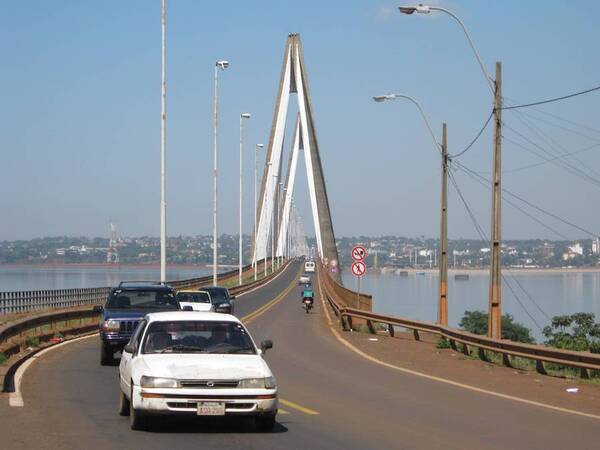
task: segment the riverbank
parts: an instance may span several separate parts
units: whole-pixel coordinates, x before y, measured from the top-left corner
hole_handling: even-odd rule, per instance
[[[509,271],[513,273],[524,274],[566,274],[589,273],[600,273],[600,266],[592,267],[555,268],[529,268],[513,267],[507,268],[503,267],[502,271]],[[440,269],[417,269],[411,268],[401,269],[383,268],[379,269],[369,268],[369,273],[391,274],[400,275],[401,272],[405,272],[409,275],[421,274],[421,273],[437,275]],[[489,274],[489,268],[449,268],[448,271],[450,275],[458,274],[481,275]]]

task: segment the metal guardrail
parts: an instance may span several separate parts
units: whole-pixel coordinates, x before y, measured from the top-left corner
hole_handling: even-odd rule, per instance
[[[510,356],[528,359],[535,361],[537,371],[542,374],[546,374],[544,363],[553,363],[559,365],[581,369],[582,378],[589,378],[588,370],[600,370],[600,354],[560,349],[541,345],[520,343],[508,340],[500,340],[439,325],[394,316],[384,315],[350,307],[344,305],[343,301],[333,288],[334,281],[325,271],[319,270],[319,278],[323,286],[326,299],[339,319],[342,327],[346,330],[352,329],[354,319],[364,320],[370,332],[375,333],[375,323],[386,324],[390,335],[394,337],[394,326],[412,330],[416,340],[420,339],[419,332],[425,332],[435,334],[448,340],[454,350],[458,350],[456,343],[462,344],[462,352],[469,355],[469,346],[477,348],[481,359],[488,360],[485,350],[502,355],[502,361],[504,365],[511,367]]]
[[[103,304],[106,300],[111,288],[106,286],[96,288],[63,289],[55,290],[43,290],[0,292],[0,314],[16,314],[49,309],[60,309],[99,304]],[[203,277],[181,280],[168,281],[169,285],[178,290],[212,284],[212,275]],[[218,274],[218,282],[222,283],[238,276],[238,269]],[[248,265],[243,268],[243,272],[253,271],[252,265]]]

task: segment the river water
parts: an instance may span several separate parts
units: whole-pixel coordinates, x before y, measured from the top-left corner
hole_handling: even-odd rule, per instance
[[[514,316],[515,320],[530,328],[535,339],[539,341],[544,340],[540,329],[549,324],[551,316],[581,312],[593,312],[600,322],[600,272],[543,272],[527,273],[516,271],[504,271],[505,280],[502,287],[503,299],[503,313],[508,313]],[[437,318],[438,277],[436,273],[428,273],[417,275],[411,272],[407,277],[394,273],[377,273],[373,272],[361,279],[361,292],[373,294],[373,310],[380,313],[398,315],[423,321],[434,322]],[[488,302],[489,278],[487,272],[470,272],[468,280],[455,280],[453,272],[449,275],[448,292],[449,326],[457,326],[465,310],[488,310]],[[346,271],[343,275],[344,284],[351,289],[356,290],[356,278]]]
[[[112,268],[105,267],[93,268],[72,267],[68,268],[62,267],[58,268],[22,267],[17,268],[0,266],[0,291],[19,291],[34,290],[80,288],[115,286],[121,281],[153,281],[161,279],[159,267],[145,268],[118,267]],[[187,279],[209,275],[213,270],[209,268],[180,268],[176,267],[167,267],[167,280],[174,280]]]
[[[542,340],[541,328],[548,326],[551,316],[579,312],[593,312],[600,322],[600,272],[533,272],[505,271],[505,282],[503,286],[503,312],[512,314],[517,321],[527,326],[538,341]],[[394,273],[377,273],[372,271],[361,279],[361,291],[373,295],[373,310],[380,313],[397,315],[424,321],[435,322],[437,315],[438,275],[433,272],[417,275],[412,271],[407,277]],[[0,291],[34,290],[114,286],[124,280],[159,280],[159,268],[78,268],[0,267]],[[487,310],[488,286],[488,274],[484,271],[470,272],[468,280],[455,280],[452,271],[449,276],[448,294],[450,326],[457,326],[465,310]],[[185,268],[174,266],[168,268],[168,280],[176,280],[204,276],[210,274],[210,268]],[[356,279],[347,271],[343,275],[344,284],[351,289],[356,289]]]

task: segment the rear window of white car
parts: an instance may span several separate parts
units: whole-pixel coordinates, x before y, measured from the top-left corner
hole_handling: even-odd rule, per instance
[[[256,354],[256,350],[246,329],[240,324],[236,322],[220,321],[157,321],[149,324],[144,340],[142,352],[146,354],[157,353],[203,353],[226,354]]]

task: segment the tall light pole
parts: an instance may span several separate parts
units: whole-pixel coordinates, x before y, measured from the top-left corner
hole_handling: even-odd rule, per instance
[[[160,159],[160,178],[161,182],[160,195],[160,281],[166,283],[166,0],[162,0],[162,13],[161,17],[162,37],[162,59],[161,76],[162,80],[161,85],[161,136]]]
[[[444,8],[419,4],[419,6],[407,6],[399,7],[400,12],[409,15],[415,13],[428,14],[432,11],[440,11],[452,17],[461,27],[473,52],[491,92],[494,97],[494,110],[493,108],[495,130],[494,137],[492,190],[491,235],[491,246],[489,301],[488,326],[488,336],[501,340],[501,305],[502,301],[501,290],[501,168],[501,149],[502,133],[501,128],[502,124],[501,119],[502,98],[501,91],[502,79],[500,62],[496,62],[496,79],[492,79],[487,72],[477,49],[467,29],[461,19],[454,13]]]
[[[389,94],[373,97],[376,102],[383,102],[400,98],[408,100],[414,104],[418,109],[428,129],[434,144],[435,150],[441,151],[442,163],[442,178],[441,199],[440,222],[440,244],[439,285],[438,312],[438,323],[447,327],[448,321],[447,282],[448,273],[447,272],[447,210],[447,170],[448,164],[447,141],[446,133],[447,129],[446,124],[443,124],[442,135],[442,144],[440,145],[437,140],[428,119],[419,103],[412,97],[400,94]],[[418,254],[418,249],[415,249],[415,265],[416,265]]]
[[[262,144],[255,144],[254,163],[254,247],[254,280],[257,281],[257,267],[258,263],[257,254],[257,246],[256,248],[257,240],[257,220],[258,222],[257,213],[258,215],[257,208],[257,157],[259,149],[263,148],[265,146]]]
[[[277,239],[277,247],[279,247],[279,241],[281,230],[281,197],[283,189],[283,183],[279,181],[278,185],[277,208],[277,228],[278,232]],[[279,270],[280,264],[280,256],[278,253],[277,258],[277,267]]]
[[[268,237],[267,226],[264,226],[265,232],[264,240],[265,244],[264,265],[264,276],[267,277],[267,269]],[[265,184],[265,200],[264,204],[267,209],[270,207],[269,203],[271,200],[268,194],[269,189],[268,188],[268,178]],[[266,175],[269,173],[269,167],[273,164],[270,161],[266,163],[267,167]],[[267,218],[265,214],[265,222]]]
[[[239,192],[239,265],[238,284],[241,285],[242,283],[243,250],[242,234],[243,220],[242,218],[243,214],[243,202],[242,198],[243,192],[243,123],[244,119],[248,119],[252,116],[248,113],[242,113],[240,116],[240,146],[239,175],[240,179]]]
[[[224,70],[229,67],[229,62],[225,60],[220,60],[215,62],[214,75],[214,147],[213,184],[213,285],[217,285],[218,246],[217,214],[218,208],[218,135],[218,70]]]
[[[274,182],[274,189],[273,193],[272,198],[273,207],[271,208],[272,212],[271,221],[272,219],[271,234],[271,273],[275,272],[274,271],[275,247],[275,217],[276,213],[275,208],[276,204],[275,203],[275,192],[277,188],[277,181],[278,177],[277,174],[273,174]]]

